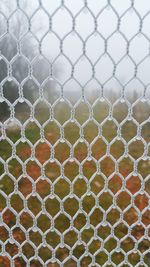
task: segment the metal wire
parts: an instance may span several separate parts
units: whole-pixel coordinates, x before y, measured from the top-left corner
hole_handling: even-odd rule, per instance
[[[149,231],[150,216],[149,205],[150,150],[149,141],[150,121],[149,74],[148,70],[150,63],[149,59],[150,35],[147,25],[150,19],[150,12],[149,3],[143,3],[141,10],[139,1],[133,0],[120,3],[114,0],[105,1],[87,0],[44,1],[40,0],[34,3],[19,1],[6,1],[0,0],[0,20],[2,26],[0,32],[0,107],[1,115],[0,127],[1,131],[0,138],[0,237],[0,263],[4,266],[150,266]]]

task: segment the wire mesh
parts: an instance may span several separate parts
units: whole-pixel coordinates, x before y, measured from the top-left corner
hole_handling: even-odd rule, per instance
[[[150,212],[149,199],[150,187],[150,93],[149,85],[150,49],[150,10],[149,1],[129,0],[124,1],[110,0],[77,0],[57,0],[53,1],[43,0],[30,1],[0,0],[0,168],[0,266],[69,266],[150,266],[150,240],[149,236]]]

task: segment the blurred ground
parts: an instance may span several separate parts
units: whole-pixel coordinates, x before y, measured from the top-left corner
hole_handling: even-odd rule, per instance
[[[128,253],[128,261],[133,267],[139,262],[140,254],[145,252],[144,261],[150,267],[148,250],[150,243],[147,239],[143,239],[145,231],[150,223],[150,212],[148,206],[148,198],[150,191],[150,182],[148,178],[150,167],[150,146],[146,158],[141,158],[145,149],[144,144],[150,144],[150,123],[146,120],[149,116],[150,109],[139,111],[143,104],[134,110],[132,120],[125,120],[129,110],[123,104],[114,109],[113,117],[121,126],[121,139],[115,139],[118,129],[114,120],[104,120],[108,115],[108,108],[105,102],[93,108],[93,120],[86,122],[89,116],[88,109],[83,103],[76,109],[75,120],[69,122],[69,109],[63,103],[55,111],[54,115],[58,122],[54,120],[44,124],[49,117],[46,110],[39,109],[35,115],[38,121],[43,125],[45,140],[39,141],[40,135],[40,129],[35,122],[31,122],[26,125],[25,132],[26,139],[22,139],[19,126],[10,125],[6,131],[7,138],[0,141],[0,157],[8,163],[8,172],[4,174],[3,160],[0,160],[0,208],[4,224],[0,224],[0,240],[4,242],[7,254],[0,257],[0,267],[10,266],[9,257],[14,257],[15,266],[21,267],[26,266],[25,260],[17,255],[20,245],[24,255],[30,262],[30,266],[43,266],[39,259],[35,259],[35,249],[44,263],[53,256],[50,248],[56,248],[56,258],[67,267],[77,266],[74,260],[67,260],[70,249],[75,257],[81,260],[81,266],[88,266],[91,262],[91,255],[95,255],[95,262],[102,266],[108,259],[107,253],[111,253],[112,260],[117,267],[124,259],[124,253]],[[12,151],[10,140],[15,144],[17,157],[9,160]],[[136,138],[137,132],[137,123],[143,123],[141,138]],[[16,243],[10,242],[8,234],[10,228]],[[24,177],[21,163],[26,163],[26,171],[28,176]],[[84,141],[80,137],[79,122],[83,127]],[[61,139],[60,129],[61,124],[64,131],[65,142]],[[31,159],[31,144],[34,145],[35,158]],[[98,123],[102,124],[102,136],[98,134]],[[77,231],[71,230],[67,231],[70,225],[70,219]],[[134,163],[137,159],[137,173],[133,173]],[[60,234],[64,233],[64,245],[61,245]],[[83,168],[82,176],[79,176],[79,162]],[[41,178],[41,171],[43,165],[44,167],[45,179]],[[128,154],[124,157],[126,141],[128,145]],[[60,266],[56,263],[50,263],[46,266],[53,267]],[[115,171],[115,164],[117,160],[119,169],[117,174]],[[46,246],[42,246],[42,234],[46,241]],[[23,207],[26,200],[30,213]],[[120,241],[120,250],[117,250],[117,237]],[[38,228],[34,227],[33,218],[36,218]],[[10,199],[11,210],[9,209],[6,197]],[[83,256],[86,247],[88,247],[89,254]],[[63,164],[65,173],[61,173],[61,164]],[[145,182],[145,191],[139,191]],[[78,242],[78,233],[81,233],[81,242]],[[117,223],[122,214],[124,221]],[[70,151],[73,151],[74,159],[70,158]],[[26,240],[27,232],[32,244]],[[91,148],[91,157],[88,157],[89,147]],[[132,252],[136,243],[138,250]],[[114,237],[110,236],[112,229],[114,230]],[[107,156],[108,144],[110,145],[110,150]],[[25,122],[26,118],[22,116],[21,120]],[[54,151],[54,159],[50,160]],[[41,205],[45,200],[45,208]],[[83,205],[79,208],[79,200]],[[131,228],[131,236],[127,235]],[[106,223],[103,217],[106,213]],[[98,238],[93,238],[95,232]],[[51,227],[54,222],[55,230]],[[96,172],[99,165],[100,172]],[[61,207],[62,202],[65,214]],[[17,217],[20,224],[16,222]],[[101,246],[104,241],[104,248]],[[124,267],[129,265],[124,263]],[[95,205],[98,200],[98,206]]]

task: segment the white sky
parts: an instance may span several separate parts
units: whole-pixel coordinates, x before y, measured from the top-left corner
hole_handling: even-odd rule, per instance
[[[141,90],[150,83],[150,77],[149,73],[150,65],[150,43],[148,38],[150,38],[150,14],[146,14],[150,11],[150,0],[120,0],[110,0],[112,6],[106,7],[108,1],[104,0],[64,0],[65,8],[61,8],[61,0],[41,0],[42,6],[45,10],[41,9],[37,11],[39,0],[25,0],[26,6],[24,10],[31,19],[31,30],[41,42],[42,51],[49,61],[55,61],[52,66],[60,65],[61,71],[61,75],[57,77],[62,84],[71,76],[71,68],[74,64],[74,76],[83,88],[89,80],[89,86],[100,87],[96,81],[91,82],[92,76],[92,68],[94,65],[95,71],[95,76],[100,83],[110,88],[119,88],[119,84],[113,79],[109,80],[113,74],[113,67],[116,65],[115,77],[124,85],[129,82],[134,75],[135,65],[137,68],[137,76],[142,83],[135,79],[130,82],[127,87],[129,91],[136,89]],[[13,25],[12,13],[16,7],[16,0],[0,0],[0,11],[4,11],[3,5],[6,1],[9,6],[9,14],[5,10],[5,14],[9,15],[10,26]],[[74,82],[65,86],[66,88],[71,86],[73,90],[77,90],[77,84]],[[52,32],[48,30],[50,16],[52,19]],[[24,34],[28,28],[28,22],[24,28],[24,19],[22,19],[23,29]],[[89,58],[79,57],[82,56],[84,43],[86,54]],[[105,40],[107,40],[107,47],[108,54],[104,54]],[[75,32],[73,35],[71,32],[73,25],[73,18],[75,21]],[[120,18],[120,32],[116,30],[118,22],[118,18]],[[24,0],[19,0],[20,7],[24,9]],[[65,57],[61,54],[60,47],[61,40],[63,44],[62,46]],[[86,1],[89,9],[85,9],[78,13],[84,6]],[[97,21],[97,35],[94,31],[95,24],[94,19]],[[123,58],[126,53],[129,44],[129,54],[131,58],[127,56]],[[142,34],[138,34],[142,21]],[[133,1],[135,10],[130,7]],[[29,38],[27,34],[23,40]]]

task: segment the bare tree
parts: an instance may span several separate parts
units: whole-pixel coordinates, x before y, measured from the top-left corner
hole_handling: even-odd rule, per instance
[[[37,33],[33,34],[30,30],[29,18],[26,14],[27,5],[25,0],[22,0],[21,9],[15,6],[16,1],[12,0],[10,6],[10,0],[3,0],[2,4],[0,7],[0,23],[1,27],[0,34],[0,78],[1,90],[3,95],[10,105],[16,101],[19,97],[20,89],[26,99],[33,103],[38,96],[39,88],[44,80],[49,77],[50,69],[50,65],[47,59],[39,56],[40,44],[35,37]],[[56,91],[56,83],[50,81],[45,88],[45,96],[50,103],[53,98]],[[2,119],[9,116],[9,105],[5,102],[1,101],[0,106],[0,119]],[[20,104],[20,109],[23,108],[23,103]],[[14,5],[13,14],[11,10]],[[57,73],[61,68],[56,69]],[[39,30],[41,27],[39,22],[39,24]],[[37,30],[38,28],[38,21],[37,23]],[[31,78],[33,73],[33,79]]]

